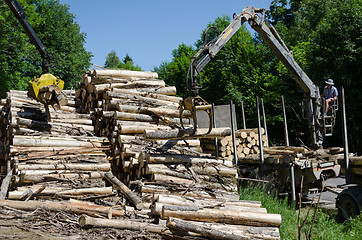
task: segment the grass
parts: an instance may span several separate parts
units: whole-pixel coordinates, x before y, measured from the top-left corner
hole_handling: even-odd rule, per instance
[[[298,239],[298,211],[295,211],[291,205],[289,204],[287,199],[283,200],[279,199],[276,193],[271,190],[267,190],[264,186],[252,184],[239,190],[240,199],[246,200],[261,201],[263,207],[267,209],[268,213],[277,213],[282,215],[282,223],[280,230],[281,239]],[[335,221],[337,213],[336,211],[326,211],[318,208],[312,232],[312,239],[332,239],[330,240],[344,239],[348,240],[362,239],[362,215],[359,216],[351,221],[339,223]],[[306,232],[309,232],[312,222],[315,208],[313,207],[310,212],[305,224],[301,231],[301,239],[306,239]],[[301,210],[301,222],[306,218],[309,206]]]

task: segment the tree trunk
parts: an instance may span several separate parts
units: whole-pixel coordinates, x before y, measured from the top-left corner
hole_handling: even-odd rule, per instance
[[[68,190],[56,189],[45,189],[38,195],[41,196],[47,196],[60,195],[58,196],[65,195],[70,195],[74,196],[81,195],[86,195],[90,194],[90,195],[111,194],[112,192],[112,188],[110,187],[103,187],[99,188],[90,188],[72,189]],[[20,198],[27,190],[27,188],[19,188],[19,190],[9,192],[9,197],[7,197],[11,200],[16,200]],[[31,191],[35,192],[36,191],[38,187],[34,187],[34,190]]]
[[[132,191],[123,183],[119,180],[111,173],[106,173],[105,175],[105,179],[106,179],[116,188],[121,191],[123,195],[125,195],[130,202],[137,208],[135,209],[139,209],[139,210],[143,208],[142,200],[138,197],[136,193]]]
[[[231,132],[230,128],[213,128],[209,134],[206,134],[208,130],[208,129],[203,128],[201,129],[197,129],[195,134],[191,136],[192,130],[193,129],[182,129],[166,131],[145,131],[144,134],[144,138],[147,140],[158,140],[177,139],[184,139],[205,138],[209,138],[222,137],[227,136],[231,134]]]
[[[122,70],[105,69],[103,70],[95,70],[91,73],[96,77],[102,76],[119,77],[130,77],[149,78],[153,78],[157,79],[158,78],[158,74],[155,72],[138,71]]]
[[[9,187],[12,176],[12,170],[10,170],[7,174],[6,176],[2,181],[0,193],[0,200],[4,200],[5,199],[8,192]]]
[[[192,222],[170,217],[167,221],[167,227],[183,231],[189,231],[193,232],[198,233],[200,234],[208,239],[225,240],[243,240],[247,239],[246,237],[239,235],[234,234],[229,232],[230,231],[224,231],[216,229],[213,229],[206,226],[197,225]]]
[[[281,216],[278,214],[258,213],[252,212],[245,212],[222,210],[210,210],[188,211],[172,211],[163,209],[162,215],[162,219],[166,219],[169,217],[174,217],[183,219],[187,220],[191,220],[207,222],[217,222],[231,224],[249,225],[256,226],[274,226],[279,227],[281,224]]]
[[[25,202],[12,200],[0,200],[0,207],[9,207],[21,210],[29,211],[33,211],[39,208],[41,208],[45,210],[59,212],[63,211],[72,213],[77,214],[85,214],[95,216],[99,214],[103,216],[107,216],[111,208],[109,207],[101,206],[93,204],[83,203],[71,203],[63,201],[62,202],[40,201],[29,201]],[[124,211],[116,210],[112,209],[112,216],[124,216]]]
[[[278,228],[272,227],[259,227],[236,225],[229,225],[213,223],[186,221],[179,219],[170,217],[167,222],[167,227],[198,233],[208,238],[215,239],[273,239],[275,240],[280,239],[280,236]],[[214,230],[219,234],[212,234]]]
[[[79,164],[73,163],[75,164],[69,163],[64,163],[62,164],[51,164],[47,165],[39,164],[19,164],[17,168],[19,171],[28,170],[68,170],[93,171],[110,171],[110,163],[98,164]]]
[[[122,229],[126,229],[136,231],[145,231],[147,232],[160,234],[165,232],[167,230],[165,227],[151,223],[143,222],[129,220],[115,219],[107,219],[95,218],[84,215],[82,215],[79,219],[79,225],[84,228],[85,227],[102,227]]]

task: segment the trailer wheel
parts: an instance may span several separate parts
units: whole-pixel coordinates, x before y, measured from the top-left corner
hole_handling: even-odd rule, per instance
[[[343,195],[339,197],[337,201],[337,205],[339,214],[344,220],[349,220],[354,217],[361,213],[357,203],[351,196],[347,195]]]

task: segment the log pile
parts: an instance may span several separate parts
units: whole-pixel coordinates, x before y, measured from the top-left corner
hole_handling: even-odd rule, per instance
[[[25,96],[23,92],[11,91],[2,110],[1,129],[4,153],[4,161],[2,161],[3,185],[9,180],[11,190],[7,196],[8,200],[0,200],[0,207],[4,207],[30,211],[40,208],[50,211],[61,211],[84,215],[78,220],[81,227],[109,227],[147,232],[171,238],[194,239],[251,239],[255,238],[280,239],[278,228],[282,222],[279,214],[268,214],[259,202],[240,201],[237,193],[236,180],[237,171],[230,159],[215,159],[209,154],[202,153],[199,138],[203,138],[206,130],[200,129],[195,140],[187,131],[179,131],[178,104],[180,98],[174,96],[177,89],[168,86],[153,73],[116,70],[96,70],[85,74],[78,90],[66,92],[69,104],[56,111],[50,108],[51,120],[47,119],[43,106]],[[230,129],[215,129],[211,136],[224,137],[230,135]],[[9,172],[15,175],[6,176]]]
[[[350,169],[352,174],[357,175],[358,175],[360,179],[362,176],[362,156],[351,156],[349,157],[350,165]],[[359,183],[360,184],[362,184],[361,180]]]
[[[252,129],[240,129],[235,131],[235,135],[237,150],[237,156],[240,158],[246,157],[250,154],[259,154],[259,145],[258,128]],[[217,138],[217,144],[219,157],[227,159],[234,159],[234,150],[232,138],[230,135],[225,137],[221,137]],[[201,146],[204,152],[212,154],[214,156],[216,156],[216,147],[215,140],[207,138],[201,140]],[[264,128],[261,128],[263,146],[266,147],[267,145],[267,138]]]
[[[42,104],[28,97],[25,91],[9,91],[7,95],[6,102],[2,109],[1,122],[1,134],[4,146],[6,163],[2,164],[1,173],[12,174],[8,199],[17,199],[24,200],[45,198],[49,199],[56,198],[64,198],[69,199],[72,195],[79,199],[97,195],[112,194],[112,188],[104,186],[103,174],[111,170],[106,152],[109,148],[107,139],[103,137],[95,137],[91,120],[89,114],[80,113],[80,103],[74,100],[75,91],[63,91],[63,96],[68,100],[68,104],[57,109],[49,108],[50,117],[46,114],[46,110]]]
[[[355,154],[350,154],[349,159],[349,165],[350,173],[352,174],[353,182],[358,183],[356,184],[362,185],[362,156],[359,156]],[[344,157],[344,153],[343,155],[344,149],[342,148],[337,147],[333,148],[330,148],[329,151],[333,152],[342,168],[341,171],[344,174],[346,174],[346,169],[345,171],[346,163]]]
[[[215,159],[209,154],[202,153],[199,138],[210,137],[223,137],[231,135],[230,128],[213,129],[211,133],[205,136],[207,129],[198,129],[196,136],[190,136],[189,130],[181,130],[177,127],[179,123],[179,116],[178,105],[181,98],[175,97],[176,89],[165,85],[154,73],[140,73],[128,71],[119,71],[97,70],[84,75],[80,90],[83,101],[93,99],[92,102],[84,103],[93,113],[96,134],[108,136],[111,146],[112,171],[115,177],[105,176],[110,182],[126,196],[128,202],[137,209],[141,209],[140,198],[144,209],[151,209],[152,217],[167,219],[171,219],[171,216],[161,216],[163,203],[156,201],[156,195],[165,194],[178,198],[183,198],[177,202],[191,202],[182,197],[192,198],[203,203],[211,200],[217,202],[221,206],[231,201],[238,202],[236,182],[237,171],[230,159]],[[93,218],[83,217],[79,223],[84,226],[109,226],[132,229],[137,227],[160,233],[160,229],[176,229],[170,225],[164,226],[153,226],[149,228],[139,224],[125,221],[105,221]],[[272,238],[279,238],[278,230],[274,224],[272,231],[276,231]],[[196,214],[201,213],[208,207],[201,207],[192,213]],[[249,229],[245,226],[241,227],[247,231],[261,226],[257,224]],[[194,232],[190,235],[200,235],[200,233],[184,229],[183,232]],[[222,210],[215,204],[214,208],[222,214]],[[129,192],[138,192],[138,198]]]

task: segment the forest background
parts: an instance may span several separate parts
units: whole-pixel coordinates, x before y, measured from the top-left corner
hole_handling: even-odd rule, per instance
[[[362,116],[361,72],[362,66],[362,2],[358,0],[274,0],[266,14],[266,18],[274,26],[285,43],[294,54],[294,58],[311,79],[322,90],[328,77],[334,79],[337,88],[344,87],[346,99],[350,150],[362,154],[361,142],[362,130],[361,120]],[[199,75],[198,80],[202,87],[200,94],[206,101],[218,104],[229,104],[231,99],[236,104],[243,100],[246,111],[247,127],[256,127],[255,96],[263,97],[270,140],[274,144],[282,144],[282,115],[280,97],[284,96],[286,102],[291,144],[297,145],[303,142],[308,144],[307,139],[303,132],[307,133],[307,121],[302,119],[300,104],[303,98],[303,92],[283,65],[256,33],[250,33],[245,24],[233,37]],[[69,6],[60,4],[58,0],[18,0],[26,10],[28,20],[46,47],[50,56],[51,72],[64,80],[67,88],[76,88],[82,74],[90,68],[92,53],[87,51],[84,46],[87,34],[81,32],[73,14],[69,12]],[[41,74],[41,58],[24,31],[3,0],[0,0],[0,97],[5,98],[7,90],[14,89],[25,90],[30,79]],[[210,26],[217,26],[221,31],[227,27],[231,20],[230,16],[216,16],[205,28],[200,30],[200,38],[195,40],[194,45],[188,46],[181,42],[172,52],[173,60],[160,63],[154,70],[169,84],[177,87],[178,95],[183,97],[188,96],[185,81],[190,59],[203,44],[203,32]],[[103,67],[142,70],[127,53],[121,61],[115,51],[110,51]],[[325,146],[342,146],[342,134],[341,119],[339,110],[333,137],[326,139]],[[212,33],[208,38],[213,39]]]

